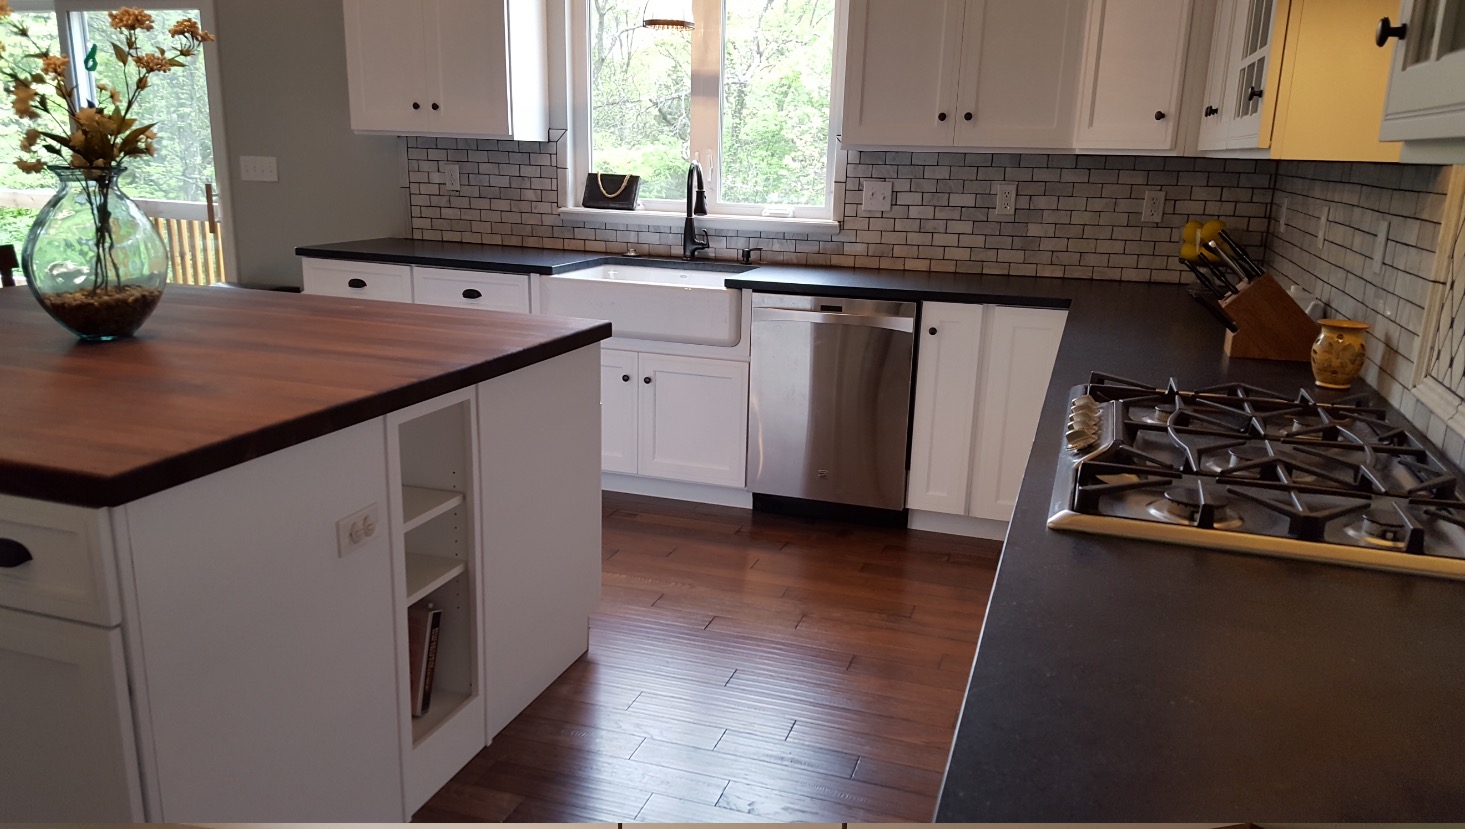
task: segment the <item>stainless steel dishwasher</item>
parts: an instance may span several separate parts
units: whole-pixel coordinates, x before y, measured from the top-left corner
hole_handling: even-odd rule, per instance
[[[883,510],[903,510],[913,362],[915,303],[754,293],[752,300],[748,482],[756,508],[777,508],[793,501],[845,505]]]

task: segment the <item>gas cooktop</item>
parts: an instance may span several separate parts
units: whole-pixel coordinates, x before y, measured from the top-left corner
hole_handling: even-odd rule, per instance
[[[1293,397],[1239,383],[1182,391],[1173,380],[1164,388],[1097,373],[1073,390],[1049,527],[1203,547],[1465,579],[1465,509],[1455,472],[1402,427],[1387,420],[1387,412],[1369,393],[1322,402],[1303,389]]]

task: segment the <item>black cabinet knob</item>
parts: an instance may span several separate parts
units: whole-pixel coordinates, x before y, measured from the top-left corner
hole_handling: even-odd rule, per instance
[[[413,102],[412,107],[415,110],[420,110],[421,106],[419,102]]]
[[[352,278],[348,280],[347,284],[349,288],[358,289],[367,288],[367,283],[364,279],[358,278]]]
[[[1375,42],[1378,47],[1384,47],[1390,38],[1397,38],[1402,41],[1406,38],[1408,27],[1407,23],[1401,23],[1396,26],[1391,24],[1390,18],[1385,17],[1380,20],[1376,30]]]
[[[430,108],[434,111],[439,111],[440,107],[438,103],[433,103]]]
[[[1264,93],[1262,89],[1255,87],[1251,87],[1248,92],[1247,99],[1249,101],[1255,100],[1263,97]]]
[[[623,374],[621,378],[623,382],[629,382],[631,378],[629,374]]]
[[[928,333],[933,336],[937,335],[938,329],[934,327],[928,328]]]
[[[944,122],[947,118],[947,113],[942,112],[938,114],[938,121]]]
[[[483,296],[479,290],[470,288],[471,289],[465,289],[462,293],[462,297],[466,299],[479,299]]]
[[[1165,119],[1166,115],[1163,111],[1156,111],[1154,115],[1154,120],[1161,121]]]
[[[651,384],[652,382],[652,378],[648,376],[643,378],[643,383],[647,384]]]
[[[965,121],[969,121],[973,120],[973,113],[969,112],[966,112],[963,117]]]
[[[1215,115],[1219,114],[1219,110],[1216,106],[1208,105],[1204,111],[1204,117],[1211,117]]]
[[[15,568],[33,559],[29,550],[21,543],[12,539],[0,539],[0,568]]]

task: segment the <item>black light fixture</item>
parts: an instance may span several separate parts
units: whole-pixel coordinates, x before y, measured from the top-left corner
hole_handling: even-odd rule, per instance
[[[644,9],[642,26],[646,28],[665,30],[690,31],[695,28],[693,17],[691,0],[649,0]]]

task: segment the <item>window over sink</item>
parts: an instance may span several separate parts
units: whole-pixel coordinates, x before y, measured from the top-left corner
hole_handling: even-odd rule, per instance
[[[641,204],[650,211],[684,212],[688,163],[694,160],[703,166],[710,214],[827,218],[833,214],[833,161],[832,112],[837,0],[690,0],[694,29],[646,29],[641,22],[649,12],[647,0],[577,0],[575,5],[576,53],[573,66],[586,93],[575,115],[577,168],[592,172],[639,175]]]

